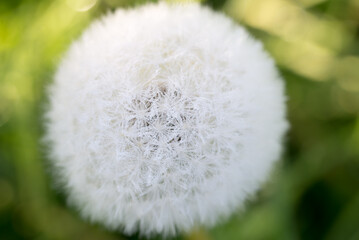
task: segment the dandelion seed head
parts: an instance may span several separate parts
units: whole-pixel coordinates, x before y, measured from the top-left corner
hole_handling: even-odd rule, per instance
[[[188,231],[197,225],[211,226],[223,218],[227,217],[260,188],[280,154],[282,137],[287,128],[283,82],[278,75],[273,62],[264,51],[262,45],[251,37],[244,29],[222,15],[196,4],[175,5],[160,3],[127,10],[118,10],[94,22],[70,48],[59,67],[49,91],[50,103],[46,116],[48,120],[46,138],[51,146],[51,158],[57,175],[68,194],[69,203],[75,206],[85,218],[101,223],[111,229],[121,230],[128,234],[138,231],[141,235],[150,236],[154,234],[169,236]]]

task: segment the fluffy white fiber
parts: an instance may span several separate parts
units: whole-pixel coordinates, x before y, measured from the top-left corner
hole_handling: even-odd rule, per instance
[[[72,46],[60,65],[50,90],[50,105],[47,113],[48,123],[47,139],[51,142],[51,156],[57,173],[68,194],[70,204],[76,206],[85,218],[101,223],[111,229],[121,230],[128,234],[138,231],[142,235],[149,236],[156,234],[168,236],[187,231],[196,225],[210,226],[237,209],[251,195],[257,191],[269,174],[274,162],[278,159],[281,151],[281,139],[287,127],[285,116],[285,100],[282,81],[279,77],[273,62],[264,51],[261,44],[255,40],[243,29],[224,16],[196,4],[174,5],[161,3],[128,10],[119,10],[94,22]]]

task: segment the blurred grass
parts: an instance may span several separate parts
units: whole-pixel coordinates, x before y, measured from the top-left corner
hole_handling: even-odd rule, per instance
[[[243,25],[265,44],[266,48],[275,58],[287,85],[288,103],[288,116],[291,123],[291,129],[287,137],[285,154],[281,163],[270,182],[265,186],[256,199],[248,202],[246,211],[237,214],[228,221],[210,230],[198,230],[179,239],[321,239],[336,240],[347,239],[354,240],[359,239],[359,25],[359,0],[209,0],[202,3],[225,13]],[[45,87],[51,80],[54,70],[62,55],[69,45],[94,18],[117,7],[127,7],[145,3],[145,0],[22,0],[0,0],[0,239],[136,239],[109,232],[100,227],[85,222],[78,217],[77,213],[66,207],[64,195],[51,188],[45,156],[40,141],[43,131],[41,116],[46,100],[44,94]]]

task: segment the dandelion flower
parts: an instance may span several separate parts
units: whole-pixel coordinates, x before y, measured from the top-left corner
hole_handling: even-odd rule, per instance
[[[284,87],[273,62],[264,51],[261,43],[255,40],[242,28],[223,15],[196,4],[175,5],[159,3],[126,10],[118,10],[94,22],[70,48],[59,67],[49,91],[50,101],[47,113],[47,138],[51,144],[51,158],[58,177],[67,192],[69,203],[79,209],[82,216],[91,221],[101,223],[110,229],[121,230],[128,234],[138,232],[146,237],[156,234],[169,236],[188,231],[196,225],[209,226],[228,216],[242,205],[245,200],[256,192],[267,178],[274,163],[279,157],[281,150],[281,140],[286,129]]]

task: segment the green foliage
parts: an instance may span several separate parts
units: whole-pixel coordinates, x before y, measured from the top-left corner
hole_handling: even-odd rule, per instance
[[[358,24],[359,0],[354,0],[209,0],[202,3],[225,13],[248,28],[255,36],[263,41],[266,48],[275,58],[287,85],[288,103],[288,117],[292,125],[285,142],[286,148],[283,158],[272,178],[255,199],[247,203],[246,211],[240,212],[221,225],[209,230],[200,230],[179,238],[198,239],[334,239],[359,239],[359,47]],[[145,3],[145,0],[22,0],[1,0],[0,5],[0,239],[136,239],[109,232],[99,226],[95,226],[81,220],[77,213],[65,206],[65,197],[56,191],[51,184],[44,147],[41,143],[43,128],[42,113],[46,105],[46,86],[51,80],[55,68],[64,51],[89,23],[94,18],[117,7],[128,7]]]

